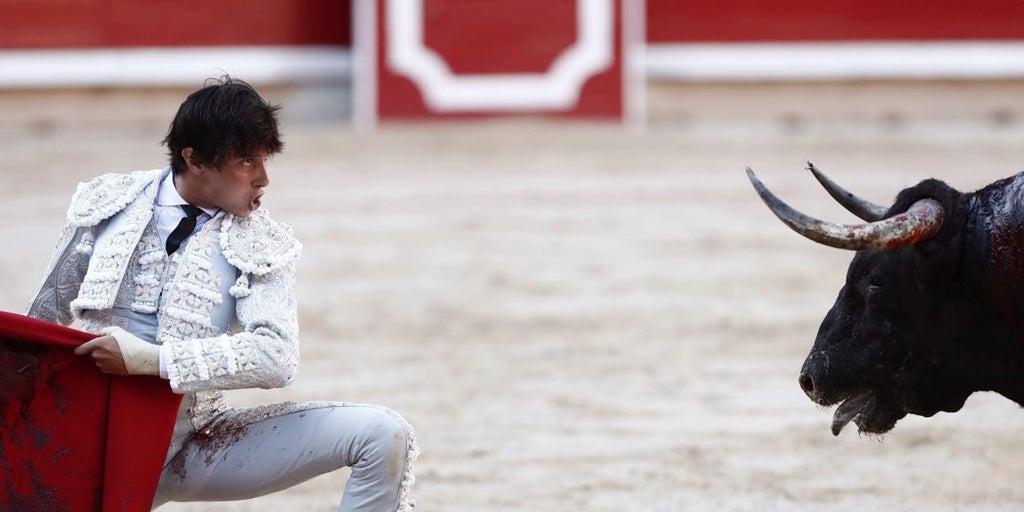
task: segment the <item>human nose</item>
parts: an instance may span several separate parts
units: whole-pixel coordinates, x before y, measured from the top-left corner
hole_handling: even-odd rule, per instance
[[[265,164],[261,162],[258,167],[257,172],[255,178],[253,182],[254,187],[259,188],[265,188],[269,186],[269,175]]]

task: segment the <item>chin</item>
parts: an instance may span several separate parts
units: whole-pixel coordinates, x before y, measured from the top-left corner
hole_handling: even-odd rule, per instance
[[[258,207],[253,207],[251,206],[243,209],[233,210],[228,210],[233,216],[240,218],[247,218],[253,214]]]
[[[930,417],[940,412],[952,413],[961,410],[970,393],[966,393],[943,398],[937,398],[930,400],[926,403],[919,402],[915,399],[911,399],[904,403],[895,397],[882,394],[878,394],[853,421],[857,426],[859,432],[865,434],[884,434],[890,431],[896,426],[897,422],[909,414],[925,417]]]
[[[926,417],[930,417],[940,412],[956,412],[961,409],[970,393],[954,393],[943,396],[932,396],[924,397],[911,393],[904,393],[891,388],[884,388],[853,395],[842,402],[835,412],[832,429],[834,435],[838,435],[849,422],[854,423],[860,433],[880,435],[891,431],[901,419],[910,414]]]
[[[890,431],[896,426],[897,422],[906,416],[908,412],[896,397],[889,393],[876,393],[857,417],[853,420],[861,434],[884,434]]]

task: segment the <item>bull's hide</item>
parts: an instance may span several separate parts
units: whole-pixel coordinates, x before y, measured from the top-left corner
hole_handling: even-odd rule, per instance
[[[10,313],[0,312],[0,438],[0,510],[18,512],[68,511],[72,512],[149,511],[168,446],[181,396],[171,392],[166,382],[158,378],[108,376],[99,372],[90,358],[73,355],[72,349],[95,335]]]

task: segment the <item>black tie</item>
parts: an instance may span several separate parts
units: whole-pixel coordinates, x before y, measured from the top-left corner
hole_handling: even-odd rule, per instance
[[[179,223],[169,236],[166,243],[166,250],[168,255],[173,254],[180,246],[183,241],[190,236],[196,227],[197,219],[204,211],[196,206],[185,204],[180,207],[185,211],[186,215]]]

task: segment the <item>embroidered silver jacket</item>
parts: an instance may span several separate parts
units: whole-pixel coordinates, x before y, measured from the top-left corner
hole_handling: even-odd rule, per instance
[[[173,258],[167,258],[151,227],[153,206],[160,180],[169,172],[167,168],[126,174],[108,174],[79,185],[68,210],[67,219],[41,288],[29,307],[28,316],[67,325],[78,319],[83,330],[94,332],[117,322],[110,308],[128,306],[138,313],[157,314],[157,338],[172,390],[179,393],[198,392],[187,399],[193,429],[199,428],[226,407],[219,390],[256,387],[267,388],[284,386],[292,380],[298,364],[298,323],[293,289],[295,266],[302,248],[287,225],[272,220],[262,208],[244,219],[223,211],[205,224]]]

